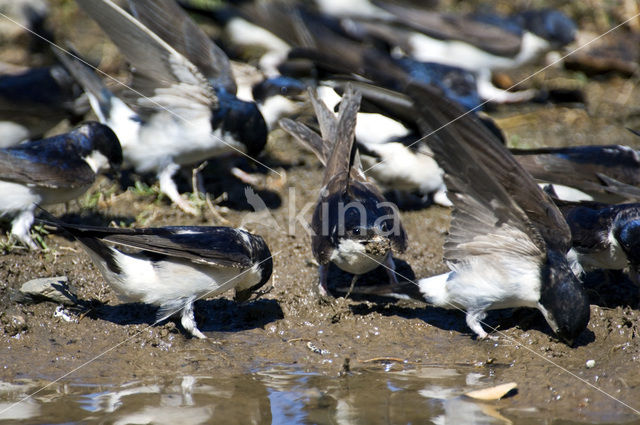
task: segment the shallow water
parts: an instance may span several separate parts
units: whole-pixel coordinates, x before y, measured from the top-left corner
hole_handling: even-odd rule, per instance
[[[0,420],[16,423],[105,423],[124,424],[128,423],[189,424],[212,423],[299,424],[306,423],[329,424],[410,423],[447,423],[492,424],[510,423],[509,419],[499,413],[500,402],[483,403],[474,401],[460,394],[465,390],[486,385],[486,376],[472,372],[432,367],[410,370],[364,371],[333,377],[283,367],[259,371],[247,375],[221,379],[214,376],[187,376],[126,382],[119,385],[109,384],[89,384],[77,382],[58,383],[42,388],[48,383],[31,381],[0,384]],[[26,396],[37,391],[35,395],[23,401]]]
[[[432,367],[395,371],[392,364],[381,370],[366,370],[337,377],[305,372],[287,367],[273,368],[235,377],[191,376],[130,381],[119,384],[92,384],[73,382],[51,384],[27,380],[14,383],[0,383],[0,423],[35,424],[53,423],[174,424],[235,423],[242,424],[398,424],[421,423],[448,424],[472,424],[553,423],[537,408],[523,409],[504,408],[504,401],[480,402],[464,396],[463,392],[476,388],[486,387],[491,378],[473,371]]]

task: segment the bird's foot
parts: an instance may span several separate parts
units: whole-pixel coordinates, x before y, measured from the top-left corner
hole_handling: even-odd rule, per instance
[[[200,339],[204,339],[208,338],[198,329],[194,316],[193,305],[194,304],[190,303],[183,308],[181,319],[181,324],[185,330],[193,336]]]
[[[494,334],[488,334],[485,332],[483,336],[478,335],[478,339],[481,340],[497,341],[499,340],[499,336]]]

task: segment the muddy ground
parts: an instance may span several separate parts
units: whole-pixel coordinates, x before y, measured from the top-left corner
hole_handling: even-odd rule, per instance
[[[274,254],[274,270],[268,294],[240,306],[230,296],[196,302],[197,325],[210,338],[202,340],[187,337],[175,322],[167,321],[153,327],[154,309],[142,305],[122,304],[104,281],[78,243],[56,234],[43,235],[48,249],[34,252],[6,246],[0,263],[1,357],[0,380],[11,381],[21,378],[56,379],[67,374],[66,378],[86,382],[106,377],[113,382],[149,376],[199,374],[233,376],[277,365],[292,365],[333,376],[345,371],[345,361],[353,373],[386,360],[397,368],[409,369],[425,365],[473,367],[495,379],[496,383],[514,381],[520,385],[518,395],[502,401],[499,406],[524,412],[535,406],[540,416],[577,421],[619,421],[637,419],[621,401],[640,410],[640,306],[637,288],[622,276],[593,273],[586,278],[592,305],[589,327],[571,348],[555,339],[538,311],[524,310],[491,312],[486,323],[498,329],[496,341],[477,341],[466,326],[463,313],[432,308],[418,301],[402,301],[366,294],[370,287],[386,283],[384,270],[376,270],[362,279],[349,299],[342,298],[350,277],[332,269],[330,285],[337,297],[332,303],[320,303],[311,290],[318,276],[310,248],[310,238],[299,224],[290,235],[289,219],[316,198],[322,174],[321,164],[277,129],[260,160],[281,174],[253,167],[240,157],[232,162],[259,176],[260,183],[254,188],[270,209],[271,222],[266,212],[252,213],[244,198],[245,185],[222,174],[219,164],[210,163],[201,173],[212,198],[228,193],[214,213],[205,204],[201,217],[189,217],[158,196],[154,188],[126,189],[139,177],[126,175],[123,186],[104,176],[81,201],[51,208],[52,213],[68,221],[138,226],[242,224],[265,238]],[[570,84],[585,91],[586,105],[535,104],[495,108],[491,113],[505,132],[510,145],[521,147],[620,143],[640,147],[639,139],[629,134],[624,127],[640,128],[640,99],[635,79],[614,75],[587,78],[582,74],[554,68],[537,75],[526,85],[552,87]],[[409,236],[409,250],[396,258],[405,290],[415,289],[411,280],[447,271],[442,261],[442,248],[451,212],[446,208],[432,206],[402,211],[402,220]],[[14,293],[27,279],[65,274],[82,302],[68,311],[68,319],[54,316],[57,305],[47,302],[25,305],[14,302]],[[532,68],[508,74],[515,81],[536,69]],[[182,190],[191,191],[190,179],[185,177]],[[595,360],[594,368],[586,367],[587,360]]]

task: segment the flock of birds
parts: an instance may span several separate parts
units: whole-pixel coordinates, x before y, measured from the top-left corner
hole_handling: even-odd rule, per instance
[[[326,167],[312,222],[312,252],[319,265],[318,296],[328,297],[328,268],[331,263],[353,275],[352,288],[358,276],[384,265],[392,286],[397,284],[393,254],[407,250],[407,237],[397,207],[384,199],[383,191],[418,193],[424,200],[452,207],[452,221],[443,252],[450,272],[417,281],[425,300],[432,305],[466,310],[466,323],[481,339],[489,336],[481,324],[488,310],[516,307],[538,308],[557,337],[571,345],[587,326],[591,309],[580,276],[593,268],[628,270],[637,283],[640,265],[640,204],[619,203],[639,198],[639,153],[625,146],[583,146],[559,149],[507,150],[499,128],[479,111],[486,102],[520,102],[550,95],[533,90],[505,91],[491,85],[492,71],[517,67],[571,42],[577,28],[567,16],[556,10],[530,10],[509,16],[481,13],[465,16],[439,13],[415,6],[370,0],[316,0],[315,4],[244,2],[208,10],[198,2],[166,0],[128,0],[128,11],[110,0],[77,0],[78,5],[100,26],[130,65],[132,80],[126,93],[118,96],[73,49],[54,48],[60,64],[0,78],[1,101],[10,105],[14,117],[1,122],[0,176],[1,214],[12,217],[11,234],[30,248],[37,249],[29,234],[38,206],[70,201],[88,190],[99,172],[123,166],[156,176],[161,192],[186,213],[196,213],[192,204],[180,194],[173,177],[179,169],[234,151],[253,159],[265,149],[269,131],[279,126],[312,151]],[[269,280],[273,266],[272,255],[263,237],[232,227],[182,226],[151,228],[114,228],[64,223],[42,210],[38,220],[68,232],[82,244],[106,280],[124,299],[158,306],[158,321],[178,313],[185,331],[202,339],[194,318],[193,301],[234,289],[236,301],[245,301]],[[264,52],[257,65],[265,79],[249,88],[235,82],[229,57],[192,19],[193,14],[215,20],[227,34],[229,51],[258,46]],[[37,139],[63,118],[81,120],[89,106],[101,122],[86,122],[66,134]],[[310,101],[317,119],[307,123],[292,119],[303,101]],[[223,171],[250,178],[231,167]]]

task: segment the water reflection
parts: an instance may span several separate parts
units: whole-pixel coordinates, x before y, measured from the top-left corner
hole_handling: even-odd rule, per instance
[[[498,409],[488,404],[477,403],[460,396],[463,390],[491,383],[481,374],[460,372],[452,369],[424,368],[401,371],[365,370],[339,377],[326,376],[283,367],[278,367],[246,375],[226,378],[210,376],[189,376],[128,382],[121,385],[103,385],[83,383],[54,384],[26,401],[13,406],[12,405],[45,384],[36,382],[0,383],[0,419],[20,423],[33,423],[194,424],[216,423],[235,424],[368,424],[373,423],[508,424],[509,420],[501,416]]]

